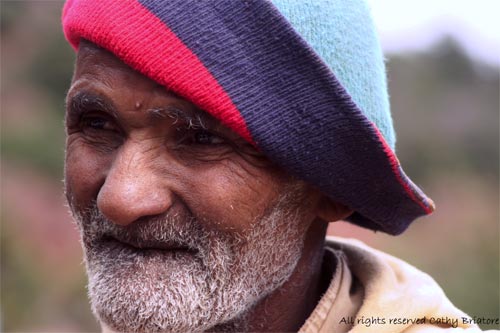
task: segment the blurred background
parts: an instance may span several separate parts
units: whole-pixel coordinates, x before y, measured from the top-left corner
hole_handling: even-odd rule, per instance
[[[499,100],[500,28],[497,18],[500,8],[499,1],[429,1],[372,0],[372,8],[387,59],[393,117],[398,135],[397,152],[405,171],[437,203],[437,210],[432,216],[418,220],[403,236],[393,237],[360,229],[345,223],[334,223],[329,230],[331,234],[360,238],[369,244],[402,258],[433,276],[454,304],[472,316],[499,317]],[[65,207],[62,191],[64,141],[64,97],[72,72],[74,53],[64,40],[60,26],[61,1],[2,1],[1,8],[1,306],[0,330],[8,332],[95,332],[98,327],[89,310],[85,287],[85,276],[78,236]],[[483,325],[485,329],[498,327]]]

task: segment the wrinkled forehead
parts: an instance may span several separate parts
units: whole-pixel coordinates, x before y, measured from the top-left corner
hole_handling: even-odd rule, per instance
[[[107,76],[118,75],[118,73],[123,73],[120,78],[131,80],[129,81],[140,80],[148,84],[151,88],[166,91],[165,87],[156,82],[148,77],[133,69],[128,65],[124,63],[121,59],[111,52],[89,41],[82,39],[78,47],[74,74],[72,84],[83,76],[86,76],[90,79],[101,80],[105,80]]]
[[[72,86],[68,94],[68,103],[80,104],[84,101],[94,101],[94,104],[107,105],[106,99],[89,93],[84,89],[79,89],[78,82],[82,78],[93,83],[97,86],[103,84],[112,87],[108,82],[112,79],[119,80],[128,84],[136,87],[137,96],[141,96],[141,91],[147,92],[150,97],[153,94],[175,99],[179,103],[180,107],[154,107],[149,110],[153,117],[162,118],[169,117],[181,120],[194,126],[215,128],[216,127],[221,128],[225,126],[213,116],[197,107],[188,100],[184,99],[162,85],[132,68],[126,64],[114,54],[103,48],[89,41],[82,39],[79,45],[75,65],[75,69],[72,81]],[[145,102],[139,98],[136,103]],[[139,81],[141,89],[137,89]]]
[[[82,73],[78,71],[82,66],[100,66],[105,69],[110,65],[125,68],[130,68],[112,53],[97,45],[89,41],[82,39],[79,45],[77,52],[76,60],[75,65],[75,71],[74,76],[77,76]]]

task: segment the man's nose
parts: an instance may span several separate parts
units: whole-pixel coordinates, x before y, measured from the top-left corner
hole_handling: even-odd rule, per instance
[[[107,175],[104,183],[99,192],[97,199],[97,206],[101,213],[112,222],[124,226],[134,222],[142,217],[159,215],[167,211],[172,204],[172,193],[155,170],[153,161],[148,161],[147,153],[141,153],[140,149],[123,146],[121,150],[116,157]]]

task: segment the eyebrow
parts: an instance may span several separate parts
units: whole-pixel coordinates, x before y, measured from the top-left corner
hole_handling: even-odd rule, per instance
[[[186,124],[189,129],[206,129],[209,119],[203,119],[206,118],[201,115],[201,111],[196,110],[193,114],[189,114],[189,113],[174,106],[169,106],[165,107],[160,107],[147,110],[152,119],[160,119],[169,118],[174,120],[174,124],[180,122]]]
[[[84,91],[82,91],[71,97],[66,103],[67,116],[71,119],[76,119],[80,117],[84,112],[91,110],[99,110],[104,111],[115,117],[117,117],[116,109],[113,103],[107,99],[103,97]]]

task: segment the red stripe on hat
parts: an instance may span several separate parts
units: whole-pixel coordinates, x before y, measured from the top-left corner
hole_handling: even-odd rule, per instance
[[[410,198],[420,206],[427,214],[431,214],[434,210],[434,204],[431,200],[427,198],[417,197],[416,193],[412,189],[413,186],[409,185],[410,180],[403,174],[399,161],[390,147],[386,141],[384,137],[376,125],[371,121],[372,126],[374,129],[382,145],[383,145],[383,149],[387,156],[393,172],[397,180],[401,185]]]
[[[91,1],[69,0],[63,10],[63,27],[66,38],[76,50],[82,37],[112,52],[131,67],[159,83],[180,96],[192,102],[200,108],[211,114],[242,137],[255,146],[254,142],[243,118],[227,93],[193,52],[158,18],[135,0],[105,0]]]

